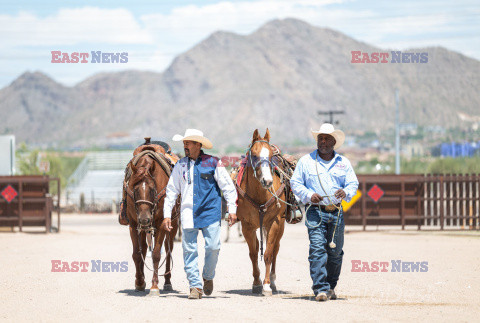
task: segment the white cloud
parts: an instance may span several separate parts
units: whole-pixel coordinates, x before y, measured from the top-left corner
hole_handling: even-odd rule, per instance
[[[75,46],[86,51],[101,49],[107,47],[129,52],[129,63],[116,66],[102,64],[93,68],[84,66],[82,71],[90,70],[95,72],[101,69],[108,71],[123,69],[135,69],[163,71],[175,56],[190,48],[214,32],[220,30],[244,34],[249,34],[270,20],[291,17],[303,20],[315,26],[331,28],[380,48],[401,49],[434,45],[443,46],[480,59],[479,31],[478,8],[473,4],[444,4],[434,7],[430,4],[414,3],[410,1],[366,7],[357,1],[327,0],[281,0],[235,1],[231,0],[205,5],[188,5],[176,7],[169,13],[160,12],[153,7],[151,13],[135,16],[127,8],[105,9],[90,7],[58,10],[55,14],[44,17],[25,12],[14,15],[0,15],[0,71],[8,70],[10,75],[0,75],[0,86],[7,84],[6,79],[12,80],[26,69],[37,70],[53,69],[49,62],[49,50],[67,50]],[[61,76],[50,74],[60,81],[67,80],[71,84],[76,77],[80,81],[85,73],[66,75],[77,68],[63,66]]]
[[[163,14],[155,13],[144,15],[140,18],[149,32],[162,41],[164,46],[184,50],[194,45],[212,33],[219,30],[235,32],[241,34],[247,34],[253,31],[269,20],[293,17],[306,20],[316,24],[323,24],[322,20],[331,14],[323,9],[325,5],[342,2],[334,0],[316,1],[279,1],[263,0],[254,2],[222,2],[201,6],[191,5],[175,8],[170,14]]]
[[[0,15],[0,32],[1,46],[6,47],[47,45],[73,45],[81,43],[96,44],[146,44],[151,43],[152,39],[148,32],[141,28],[133,15],[127,9],[103,9],[91,7],[73,9],[60,9],[56,14],[42,18],[27,12],[20,12],[17,16]]]

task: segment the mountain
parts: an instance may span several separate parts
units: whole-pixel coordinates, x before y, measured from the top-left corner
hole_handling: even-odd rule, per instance
[[[65,87],[39,72],[23,74],[11,84],[0,91],[0,115],[4,121],[0,127],[0,133],[15,133],[18,142],[64,146],[100,144],[107,144],[112,141],[112,134],[120,132],[128,133],[131,138],[141,138],[148,135],[167,139],[189,127],[200,128],[220,148],[235,146],[246,147],[255,128],[262,132],[269,127],[274,142],[285,145],[310,140],[309,128],[317,128],[326,118],[317,114],[317,110],[344,110],[345,114],[340,116],[340,125],[346,132],[361,131],[389,132],[394,126],[395,88],[399,89],[402,122],[449,127],[461,125],[457,112],[477,116],[480,106],[477,90],[480,86],[480,61],[440,47],[413,49],[404,52],[428,52],[428,63],[353,64],[351,52],[391,52],[358,41],[334,30],[315,27],[296,19],[272,20],[250,35],[244,36],[226,32],[216,32],[186,52],[178,56],[163,73],[133,71],[97,74],[72,87]]]

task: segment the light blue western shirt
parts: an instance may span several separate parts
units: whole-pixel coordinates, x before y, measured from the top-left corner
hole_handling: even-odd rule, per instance
[[[339,204],[341,200],[334,197],[335,192],[339,189],[343,189],[346,194],[344,200],[348,202],[356,193],[359,183],[349,159],[334,152],[334,159],[330,162],[322,161],[316,150],[302,157],[298,162],[293,175],[290,181],[293,193],[305,204],[311,203],[311,196],[316,193],[323,197],[320,203],[322,205],[330,205],[330,200],[334,204]],[[330,199],[325,196],[330,195]]]

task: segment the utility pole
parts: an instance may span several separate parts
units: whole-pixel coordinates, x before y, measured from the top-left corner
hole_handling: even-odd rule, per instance
[[[329,116],[329,120],[324,121],[327,122],[329,122],[331,124],[338,124],[339,122],[338,120],[334,122],[333,116],[336,114],[343,114],[346,112],[342,110],[329,110],[327,111],[318,111],[317,113],[320,115],[327,115]]]
[[[396,108],[395,111],[395,174],[398,175],[401,173],[400,166],[400,133],[399,112],[399,90],[397,89],[396,88],[395,93]]]

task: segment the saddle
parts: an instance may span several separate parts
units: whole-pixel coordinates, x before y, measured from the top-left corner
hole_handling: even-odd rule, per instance
[[[141,153],[145,151],[152,151],[166,158],[171,166],[172,169],[179,159],[176,155],[171,152],[171,147],[167,143],[160,141],[150,141],[150,137],[145,137],[145,143],[139,146],[134,150],[133,155],[135,157]]]

